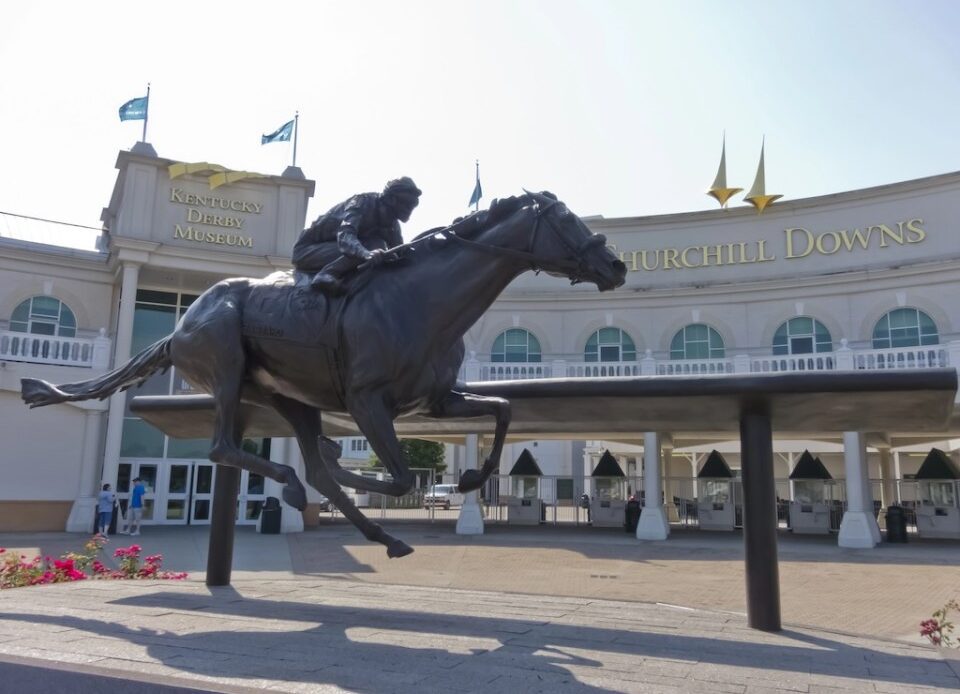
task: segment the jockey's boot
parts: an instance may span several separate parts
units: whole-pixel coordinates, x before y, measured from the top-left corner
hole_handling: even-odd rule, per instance
[[[316,273],[310,283],[311,287],[315,290],[331,296],[337,296],[343,292],[342,281],[331,273],[321,271]]]

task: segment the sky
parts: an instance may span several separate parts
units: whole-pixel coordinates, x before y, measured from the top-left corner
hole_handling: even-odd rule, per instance
[[[377,190],[397,175],[412,176],[424,193],[403,234],[408,237],[467,213],[478,159],[484,196],[481,204],[528,189],[553,191],[581,216],[621,217],[711,209],[717,203],[704,194],[714,180],[725,132],[729,185],[751,188],[764,136],[767,191],[792,200],[960,170],[960,3],[949,0],[805,0],[801,2],[592,0],[447,0],[270,2],[49,2],[5,4],[0,15],[0,211],[97,227],[114,185],[116,154],[141,139],[142,121],[119,121],[118,106],[152,88],[147,139],[164,159],[214,162],[232,169],[278,174],[291,163],[291,144],[260,145],[260,139],[300,112],[297,164],[317,184],[306,221],[356,192]],[[96,231],[61,226],[43,227],[0,213],[0,235],[91,248]]]

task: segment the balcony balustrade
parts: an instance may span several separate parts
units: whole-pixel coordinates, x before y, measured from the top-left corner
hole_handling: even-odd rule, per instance
[[[886,349],[851,349],[843,339],[840,348],[834,351],[797,355],[753,355],[739,354],[725,359],[666,359],[654,357],[650,351],[636,361],[603,362],[557,359],[550,361],[527,363],[494,362],[478,360],[473,353],[465,361],[460,370],[460,378],[467,381],[492,381],[560,377],[585,378],[609,378],[646,375],[671,376],[708,375],[741,373],[746,374],[865,370],[922,369],[960,366],[960,339],[944,344]]]
[[[5,330],[0,332],[0,361],[8,361],[102,369],[106,369],[109,364],[111,348],[111,340],[105,336],[104,331],[96,338],[73,338],[32,334]]]

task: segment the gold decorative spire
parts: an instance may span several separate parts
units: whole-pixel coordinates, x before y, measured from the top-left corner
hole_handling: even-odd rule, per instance
[[[764,159],[765,137],[761,149],[761,153],[756,177],[752,187],[744,199],[751,204],[757,209],[758,213],[762,213],[767,206],[783,196],[777,194],[771,195],[765,194],[765,176]]]
[[[725,132],[724,134],[722,151],[720,163],[717,174],[712,186],[706,193],[713,197],[719,202],[722,207],[725,207],[729,199],[734,195],[742,191],[742,188],[733,188],[727,187],[726,174],[725,151]]]

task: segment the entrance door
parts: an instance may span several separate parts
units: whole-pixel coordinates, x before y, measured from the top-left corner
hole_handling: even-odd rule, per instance
[[[151,524],[164,521],[156,516],[156,502],[160,470],[164,465],[164,461],[135,461],[121,462],[119,466],[117,485],[117,495],[122,507],[126,512],[129,508],[130,494],[134,485],[133,480],[139,477],[143,483],[145,490],[143,501],[143,509],[142,520],[144,524]]]
[[[155,516],[155,522],[173,525],[186,525],[188,521],[188,508],[192,465],[188,462],[171,462],[161,467],[158,483],[158,490],[155,502],[156,511]]]
[[[190,524],[210,524],[211,516],[213,493],[214,466],[212,463],[196,462],[194,466],[194,471],[192,483],[190,505]]]

